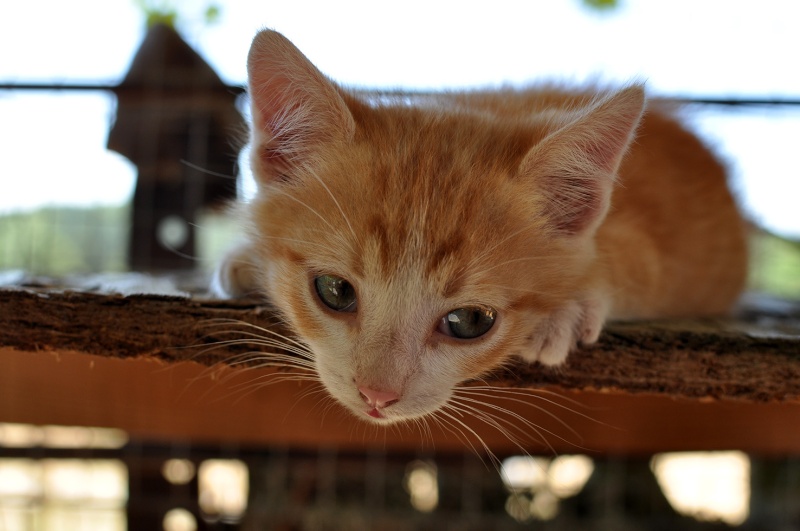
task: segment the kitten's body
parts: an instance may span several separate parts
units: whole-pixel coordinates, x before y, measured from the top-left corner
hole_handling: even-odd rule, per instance
[[[575,344],[595,342],[605,319],[720,314],[732,305],[744,283],[746,256],[742,223],[726,186],[723,168],[700,142],[665,113],[652,107],[643,117],[643,91],[637,85],[613,92],[542,89],[371,98],[339,88],[321,75],[291,44],[275,32],[257,35],[249,58],[250,92],[253,104],[253,168],[261,186],[255,200],[245,208],[250,240],[221,267],[220,284],[231,295],[257,288],[268,296],[314,353],[318,373],[331,394],[357,414],[392,421],[424,416],[444,406],[458,382],[479,376],[514,355],[552,365],[561,363]],[[353,303],[339,305],[345,287]]]

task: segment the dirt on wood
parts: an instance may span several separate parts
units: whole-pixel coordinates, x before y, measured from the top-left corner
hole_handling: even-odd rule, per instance
[[[553,369],[519,362],[488,376],[488,383],[512,387],[554,386],[577,390],[606,390],[708,399],[738,399],[750,401],[783,401],[800,399],[800,318],[750,315],[747,319],[628,322],[610,323],[597,344],[574,352],[564,366]],[[209,365],[229,361],[241,353],[252,349],[252,345],[222,344],[225,340],[246,339],[251,334],[267,335],[261,329],[289,335],[271,308],[260,301],[224,301],[150,295],[123,296],[41,289],[0,289],[0,345],[22,351],[72,351],[117,358],[154,357],[167,362],[192,360]]]

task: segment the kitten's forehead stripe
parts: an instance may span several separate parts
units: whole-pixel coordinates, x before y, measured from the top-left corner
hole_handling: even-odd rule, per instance
[[[457,270],[455,274],[450,276],[445,281],[441,293],[442,296],[446,298],[452,298],[461,291],[464,285],[465,276],[461,270]]]
[[[478,122],[466,127],[464,117],[438,113],[421,113],[405,108],[402,113],[392,108],[368,109],[355,103],[354,112],[369,171],[369,192],[374,200],[367,206],[371,213],[365,217],[364,235],[378,247],[373,253],[379,270],[386,280],[397,274],[399,268],[417,270],[441,296],[452,297],[463,287],[470,261],[481,254],[487,243],[497,238],[507,223],[507,214],[487,199],[486,188],[497,184],[499,179],[508,179],[532,141],[530,133],[497,135],[494,131],[487,132],[485,123]],[[361,202],[360,197],[354,197],[352,201]]]
[[[454,232],[435,244],[428,255],[428,259],[426,267],[426,275],[430,277],[436,274],[443,265],[449,261],[456,262],[463,260],[465,239],[462,232]],[[449,278],[443,289],[445,297],[453,296],[459,286],[459,282],[457,278],[453,278],[451,282]],[[450,275],[454,275],[451,271]]]
[[[366,229],[366,237],[375,240],[379,254],[379,268],[384,276],[388,276],[392,274],[393,270],[393,264],[398,261],[401,249],[393,248],[391,242],[390,231],[384,218],[378,215],[374,215],[368,222]]]

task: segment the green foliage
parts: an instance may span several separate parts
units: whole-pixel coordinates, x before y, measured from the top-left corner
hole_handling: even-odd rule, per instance
[[[148,12],[146,15],[146,26],[149,28],[155,25],[160,24],[166,25],[170,27],[174,27],[177,17],[177,13],[173,12]]]
[[[36,274],[59,275],[63,274],[125,270],[128,237],[129,207],[76,208],[62,207],[49,207],[32,212],[8,214],[0,217],[0,269],[22,269]]]
[[[0,270],[22,270],[35,274],[56,276],[81,273],[118,272],[128,270],[127,260],[130,220],[130,206],[85,208],[49,207],[30,212],[0,215]],[[197,266],[208,271],[213,270],[217,261],[241,235],[241,229],[230,217],[211,213],[200,213],[196,224]]]
[[[767,233],[761,233],[754,235],[751,244],[751,269],[750,284],[752,289],[787,298],[800,299],[800,243],[781,238]]]
[[[618,7],[620,1],[616,0],[582,0],[585,6],[595,10],[602,11],[608,11]]]
[[[205,19],[206,23],[211,24],[218,22],[221,15],[221,10],[218,4],[211,4],[206,8],[205,13]]]
[[[163,24],[175,28],[178,22],[184,21],[187,17],[186,10],[180,6],[181,0],[133,0],[136,6],[142,11],[145,16],[146,22],[146,27],[149,28],[156,24]],[[203,18],[205,23],[209,25],[215,23],[219,20],[221,13],[221,8],[219,4],[215,3],[209,3],[203,12]]]
[[[130,218],[129,206],[88,208],[50,207],[31,212],[0,215],[0,269],[21,269],[37,274],[56,275],[127,270],[127,247]],[[751,241],[751,262],[750,289],[788,298],[800,299],[800,243],[791,241],[766,233],[757,233]],[[198,220],[198,265],[209,270],[214,263],[240,234],[240,229],[231,219],[216,215],[203,215]]]

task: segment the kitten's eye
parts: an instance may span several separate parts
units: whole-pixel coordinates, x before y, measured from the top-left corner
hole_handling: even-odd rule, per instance
[[[487,333],[494,325],[496,318],[496,311],[490,308],[471,307],[452,310],[445,316],[441,320],[438,330],[443,334],[461,339],[473,339],[481,336]]]
[[[322,302],[328,307],[339,312],[355,312],[357,307],[357,302],[355,290],[351,284],[346,280],[333,275],[322,275],[314,278],[314,283],[317,294]]]

